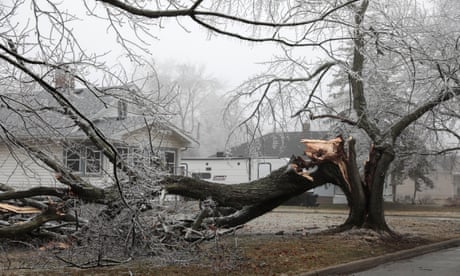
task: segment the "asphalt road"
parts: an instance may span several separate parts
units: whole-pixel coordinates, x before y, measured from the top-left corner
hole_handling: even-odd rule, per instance
[[[409,259],[384,264],[367,271],[353,274],[351,275],[370,275],[374,276],[379,275],[403,276],[410,275],[432,275],[441,276],[460,275],[460,247],[455,247],[453,248],[447,249],[423,255]]]

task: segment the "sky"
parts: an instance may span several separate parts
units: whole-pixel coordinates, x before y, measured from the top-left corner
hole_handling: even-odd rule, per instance
[[[146,60],[153,59],[155,63],[160,64],[169,62],[193,64],[199,67],[204,65],[206,73],[222,82],[224,88],[231,89],[263,69],[265,67],[257,64],[265,61],[270,60],[277,48],[274,44],[256,44],[218,35],[210,36],[209,32],[186,17],[175,19],[161,19],[161,28],[158,27],[160,20],[150,19],[144,19],[154,23],[149,31],[156,39],[143,35],[142,39],[148,43],[144,45],[151,52],[152,56],[145,56]],[[76,15],[79,19],[69,23],[69,27],[77,38],[83,49],[96,54],[107,54],[103,59],[110,64],[121,63],[127,68],[135,67],[122,57],[125,53],[117,43],[114,30],[108,27],[108,21],[89,16],[81,1],[64,1],[59,4],[59,9]],[[22,9],[18,14],[17,22],[24,26],[29,25],[35,18],[31,11],[31,5],[23,4]],[[98,2],[87,1],[88,8],[98,7],[94,10],[105,16],[105,7]],[[50,29],[50,24],[43,15],[39,20],[42,33],[47,34]],[[133,32],[126,20],[122,28],[126,37],[134,38]],[[51,8],[42,2],[38,2],[44,10]]]
[[[239,41],[233,38],[218,36],[209,37],[209,33],[192,22],[187,25],[189,32],[186,31],[175,22],[167,22],[165,28],[156,34],[159,39],[152,43],[151,50],[155,60],[161,63],[166,62],[171,59],[182,63],[189,63],[199,65],[204,65],[207,73],[217,78],[229,87],[234,87],[244,81],[252,75],[263,70],[264,66],[260,63],[271,59],[277,48],[271,44],[259,44]]]
[[[147,47],[150,52],[155,63],[162,64],[171,61],[178,63],[192,64],[205,67],[205,73],[220,80],[225,88],[230,89],[235,87],[264,68],[260,63],[269,60],[279,48],[273,44],[267,43],[252,43],[216,34],[211,37],[209,32],[185,16],[177,19],[161,19],[161,28],[155,25],[160,24],[160,20],[150,19],[144,19],[154,23],[149,32],[155,39],[143,34],[142,38],[147,42]],[[79,1],[66,3],[62,3],[73,13],[77,13],[79,17],[85,19],[77,21],[73,28],[78,35],[80,41],[84,47],[94,50],[99,53],[111,52],[107,55],[108,62],[117,62],[123,60],[118,56],[123,54],[120,46],[116,44],[116,40],[113,29],[107,28],[109,22],[87,16]],[[134,38],[132,30],[127,24],[124,35]],[[146,55],[146,59],[151,58]],[[126,67],[130,66],[125,63]]]

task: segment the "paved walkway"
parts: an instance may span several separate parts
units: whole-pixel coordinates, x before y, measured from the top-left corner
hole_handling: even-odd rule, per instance
[[[447,249],[423,255],[409,259],[395,262],[387,263],[379,266],[367,271],[351,274],[354,275],[373,275],[371,276],[380,275],[402,276],[411,275],[432,275],[441,276],[460,275],[460,247],[455,247],[453,248]]]

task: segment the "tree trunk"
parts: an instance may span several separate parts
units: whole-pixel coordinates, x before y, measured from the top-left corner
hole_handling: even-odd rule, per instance
[[[414,190],[412,200],[412,204],[415,205],[416,203],[416,197],[418,189],[417,188],[417,183],[418,182],[414,181]]]
[[[355,139],[349,139],[348,148],[348,159],[347,166],[351,190],[349,193],[351,195],[347,199],[350,210],[349,211],[349,215],[346,221],[343,226],[345,228],[357,227],[361,227],[364,223],[366,217],[368,204],[366,194],[370,193],[367,188],[363,182],[359,174],[359,170],[356,162]]]
[[[54,206],[49,206],[45,211],[26,222],[22,223],[17,223],[7,227],[0,227],[0,238],[13,237],[19,237],[36,229],[48,221],[57,220],[61,219],[65,217],[65,213],[61,212],[59,209]]]
[[[231,185],[218,184],[179,176],[171,176],[164,180],[163,184],[167,192],[202,200],[211,199],[215,202],[217,207],[229,207],[235,210],[232,214],[221,216],[217,215],[217,210],[210,218],[203,220],[220,227],[231,227],[243,224],[271,210],[290,198],[313,188],[329,183],[340,186],[346,195],[350,209],[348,218],[340,229],[347,229],[354,227],[367,227],[379,231],[391,232],[386,223],[383,210],[383,191],[385,176],[394,155],[391,146],[372,148],[369,161],[366,165],[364,179],[360,177],[358,167],[356,163],[355,141],[350,139],[348,145],[348,156],[344,150],[344,140],[340,137],[329,141],[317,140],[301,140],[307,147],[305,152],[311,161],[306,161],[299,157],[292,157],[288,165],[273,172],[267,177],[247,183]],[[317,168],[314,172],[306,173],[313,167]]]
[[[269,176],[251,182],[231,185],[220,184],[179,176],[171,176],[163,180],[164,187],[168,193],[175,194],[202,200],[212,199],[216,203],[217,207],[230,207],[236,211],[226,216],[217,216],[207,220],[220,227],[232,227],[243,224],[273,209],[289,199],[306,191],[327,183],[318,170],[310,175],[316,180],[311,181],[296,170],[297,166],[293,160],[287,167],[283,167],[273,172]]]
[[[383,206],[384,201],[383,194],[386,173],[387,173],[390,165],[394,158],[394,153],[393,149],[389,144],[381,147],[374,147],[371,149],[368,169],[364,172],[366,173],[365,178],[370,191],[369,195],[368,214],[366,221],[368,227],[375,230],[391,232],[385,220]]]
[[[394,173],[392,174],[391,175],[391,180],[392,194],[392,198],[393,202],[397,202],[397,195],[396,197],[397,189],[396,178]]]

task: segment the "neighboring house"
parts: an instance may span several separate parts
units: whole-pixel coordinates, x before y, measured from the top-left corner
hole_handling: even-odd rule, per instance
[[[460,155],[453,155],[439,156],[432,161],[436,170],[427,175],[434,183],[433,189],[426,188],[422,187],[422,191],[417,191],[414,203],[435,204],[448,204],[452,200],[460,201]],[[402,184],[396,186],[396,200],[402,202],[412,202],[414,194],[414,181],[410,179],[405,179]]]
[[[0,93],[0,125],[11,132],[6,133],[0,129],[0,182],[18,189],[25,189],[36,186],[46,186],[59,185],[54,172],[47,166],[19,147],[15,146],[8,137],[9,134],[33,147],[37,147],[85,179],[98,186],[105,186],[113,183],[113,166],[75,123],[64,115],[65,111],[47,92],[41,91],[26,93]],[[146,165],[159,164],[172,174],[180,173],[178,169],[182,154],[185,149],[196,145],[196,141],[169,123],[158,118],[146,115],[138,97],[132,97],[139,92],[135,86],[127,86],[88,90],[69,88],[63,89],[67,99],[101,131],[105,138],[111,142],[126,161],[137,168]],[[15,111],[21,109],[20,113]]]
[[[266,156],[286,158],[290,158],[293,154],[298,155],[304,155],[305,145],[299,142],[302,139],[328,139],[332,138],[329,131],[311,131],[309,123],[304,123],[302,131],[292,132],[274,132],[266,134],[248,143],[244,143],[231,149],[231,156],[244,156],[255,157]]]

